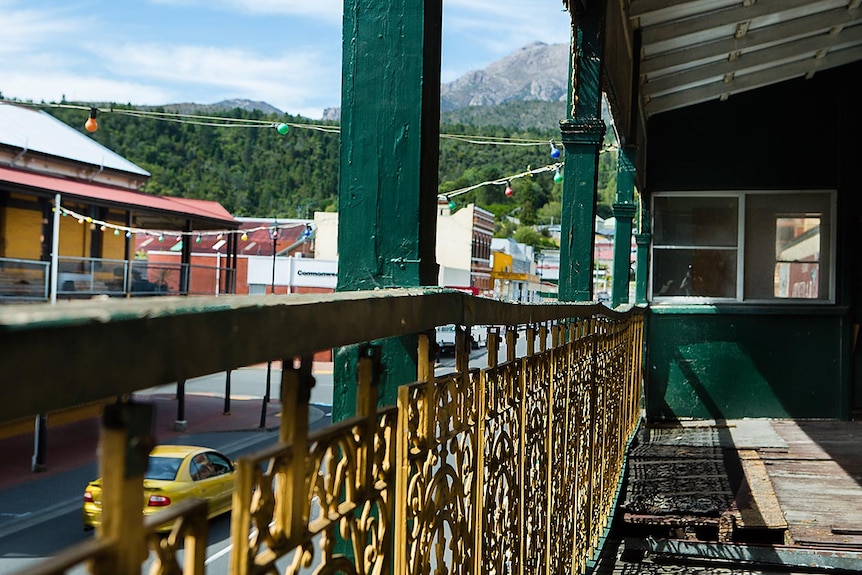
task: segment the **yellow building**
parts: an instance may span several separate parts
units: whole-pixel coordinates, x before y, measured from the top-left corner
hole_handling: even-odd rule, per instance
[[[156,196],[143,192],[150,173],[101,145],[86,135],[44,112],[28,106],[0,103],[0,300],[54,300],[59,293],[62,297],[89,297],[96,294],[124,295],[133,292],[134,231],[143,230],[160,230],[190,233],[194,230],[236,229],[239,223],[217,202]],[[189,274],[178,267],[175,273],[188,279]]]

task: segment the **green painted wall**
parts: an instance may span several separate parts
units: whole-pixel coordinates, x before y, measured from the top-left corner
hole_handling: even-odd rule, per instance
[[[847,397],[845,372],[847,359],[845,320],[842,315],[788,315],[747,313],[704,313],[703,305],[684,308],[653,308],[648,319],[648,339],[646,405],[650,420],[682,418],[711,419],[755,417],[794,418],[848,418],[848,404],[840,399]]]
[[[732,96],[726,101],[713,101],[652,117],[647,124],[645,202],[655,191],[770,190],[837,190],[835,269],[835,304],[818,306],[789,304],[714,306],[653,306],[648,322],[646,372],[647,417],[652,420],[674,417],[784,417],[849,418],[862,412],[862,345],[853,345],[853,325],[862,326],[862,181],[859,161],[862,156],[862,108],[852,80],[862,75],[862,64],[822,71],[811,79],[800,79]]]

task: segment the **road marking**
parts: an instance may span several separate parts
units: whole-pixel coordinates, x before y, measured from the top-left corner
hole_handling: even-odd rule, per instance
[[[209,565],[212,562],[222,557],[227,554],[232,550],[233,546],[230,542],[226,547],[209,557],[205,561],[205,565]]]
[[[82,504],[81,498],[76,498],[55,505],[42,510],[37,514],[30,512],[20,516],[25,518],[11,523],[11,524],[0,528],[0,539],[25,529],[36,526],[81,508]]]

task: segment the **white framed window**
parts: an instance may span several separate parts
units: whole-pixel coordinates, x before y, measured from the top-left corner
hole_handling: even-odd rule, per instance
[[[655,302],[704,303],[738,302],[757,303],[834,303],[834,255],[835,232],[834,219],[836,194],[832,191],[746,191],[742,192],[660,192],[652,195],[653,232],[650,300]]]

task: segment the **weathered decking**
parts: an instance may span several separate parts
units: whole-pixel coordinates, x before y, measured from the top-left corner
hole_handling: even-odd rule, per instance
[[[856,564],[862,570],[862,423],[827,420],[783,420],[747,419],[720,421],[690,421],[645,428],[638,443],[629,451],[627,487],[621,502],[622,535],[630,538],[630,546],[640,545],[652,553],[695,558],[713,557],[744,562],[841,568]]]

